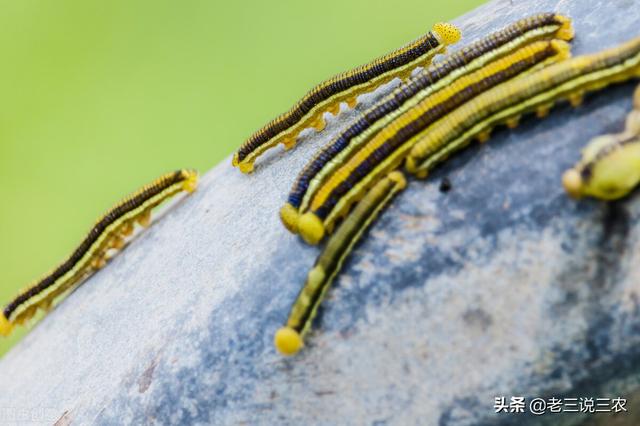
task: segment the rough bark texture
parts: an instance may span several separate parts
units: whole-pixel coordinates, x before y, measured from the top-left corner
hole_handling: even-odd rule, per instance
[[[46,318],[0,362],[0,422],[23,419],[98,424],[190,422],[224,424],[416,424],[463,425],[498,424],[613,424],[601,415],[495,415],[493,407],[495,396],[627,397],[630,413],[617,417],[618,424],[638,424],[640,350],[640,226],[640,200],[636,194],[620,202],[571,201],[559,185],[562,172],[577,160],[580,148],[595,135],[620,131],[631,104],[632,84],[624,84],[589,97],[581,108],[558,107],[544,121],[528,118],[514,131],[499,130],[486,145],[474,145],[438,169],[427,182],[413,181],[378,220],[369,236],[357,247],[329,295],[303,353],[288,360],[275,353],[271,336],[283,321],[318,252],[284,230],[276,216],[294,177],[314,150],[333,137],[355,113],[346,110],[320,135],[308,131],[296,150],[261,158],[253,175],[242,175],[226,161],[206,174],[197,193],[174,206],[160,220]],[[577,34],[573,54],[593,52],[639,35],[640,1],[625,0],[573,1],[541,1],[496,0],[456,20],[467,43],[526,15],[540,11],[557,11],[573,17]],[[397,81],[364,98],[362,109],[391,89]],[[437,187],[444,176],[452,180],[453,190],[442,194]]]

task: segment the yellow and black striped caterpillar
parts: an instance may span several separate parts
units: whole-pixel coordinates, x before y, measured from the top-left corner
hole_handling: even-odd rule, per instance
[[[605,200],[612,200],[624,197],[632,191],[640,182],[640,86],[638,86],[634,95],[634,108],[627,116],[625,129],[622,133],[595,137],[583,150],[581,159],[573,168],[566,171],[562,180],[565,190],[574,198],[589,196]]]
[[[152,209],[181,191],[192,192],[196,189],[198,176],[197,172],[192,170],[180,170],[162,176],[134,193],[120,202],[103,215],[96,223],[81,243],[66,260],[49,273],[29,286],[8,303],[0,314],[0,335],[8,336],[15,325],[23,324],[34,316],[39,309],[48,310],[56,298],[78,285],[85,278],[104,266],[109,256],[109,251],[122,249],[125,244],[125,238],[133,233],[136,222],[145,227],[150,224]]]
[[[611,84],[628,80],[640,76],[640,36],[618,46],[593,54],[580,56],[557,63],[531,74],[523,76],[489,90],[451,113],[445,118],[415,137],[406,165],[407,170],[421,177],[425,177],[431,168],[457,150],[468,144],[472,139],[477,138],[482,141],[487,139],[492,128],[503,123],[514,127],[524,113],[535,112],[541,117],[545,116],[556,102],[568,100],[575,106],[580,104],[585,93],[602,89]]]
[[[281,143],[288,149],[294,146],[299,133],[306,128],[313,127],[320,131],[325,127],[323,114],[327,112],[338,114],[341,102],[346,102],[351,107],[355,107],[357,96],[372,90],[396,77],[407,78],[415,67],[428,65],[435,54],[444,53],[448,45],[455,43],[460,39],[460,32],[454,25],[446,23],[437,23],[430,32],[407,45],[369,63],[337,75],[317,85],[293,106],[290,110],[271,121],[252,135],[243,143],[233,157],[233,165],[239,167],[242,172],[247,173],[252,171],[257,157],[267,150]]]
[[[380,212],[388,205],[392,198],[406,186],[406,181],[401,172],[393,171],[375,185],[365,196],[352,213],[341,225],[328,241],[323,251],[318,258],[290,311],[289,317],[284,327],[278,330],[274,337],[274,343],[277,349],[284,355],[292,355],[298,352],[304,344],[304,336],[309,331],[317,310],[334,278],[339,273],[344,261],[351,251]]]

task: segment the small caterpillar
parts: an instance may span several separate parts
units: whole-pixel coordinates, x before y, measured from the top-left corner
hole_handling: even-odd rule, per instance
[[[630,193],[640,182],[640,86],[637,86],[634,97],[634,109],[627,117],[625,130],[621,133],[596,137],[583,149],[581,161],[573,168],[566,171],[563,176],[562,182],[568,194],[575,198],[590,196],[605,200],[611,200],[621,198]]]
[[[122,249],[125,243],[124,238],[132,234],[136,222],[145,227],[150,224],[151,210],[180,191],[192,192],[196,189],[198,174],[192,170],[181,170],[161,176],[150,184],[143,187],[116,205],[100,218],[72,254],[61,264],[45,276],[26,288],[5,307],[0,315],[0,335],[8,336],[16,324],[23,324],[35,315],[38,309],[48,310],[56,298],[72,288],[85,278],[106,264],[109,249]]]
[[[350,107],[355,107],[357,96],[372,90],[396,77],[407,78],[415,67],[428,65],[435,54],[444,53],[448,45],[456,43],[460,38],[460,32],[454,25],[446,23],[437,23],[433,27],[432,31],[405,46],[367,64],[337,75],[317,85],[310,91],[287,112],[279,116],[249,137],[241,146],[233,158],[233,165],[239,167],[244,174],[253,171],[255,159],[267,150],[281,143],[288,149],[294,146],[299,132],[309,127],[313,127],[320,131],[324,128],[324,112],[338,113],[342,102],[347,102]]]
[[[366,230],[396,194],[406,187],[406,181],[402,173],[398,171],[393,171],[375,185],[365,196],[352,213],[341,225],[336,232],[329,240],[325,248],[318,258],[305,283],[291,309],[286,325],[275,332],[274,343],[278,351],[284,355],[292,355],[298,352],[304,344],[304,336],[309,331],[317,310],[333,280],[342,267],[344,261]]]
[[[467,145],[474,137],[482,141],[487,140],[493,127],[503,123],[511,127],[516,127],[521,116],[526,113],[536,111],[539,117],[546,116],[555,102],[567,99],[576,107],[580,104],[585,93],[602,89],[610,84],[623,81],[640,76],[640,36],[621,45],[594,54],[581,56],[558,63],[497,86],[472,100],[451,113],[445,119],[426,129],[415,137],[415,142],[406,163],[406,169],[420,177],[426,177],[428,171],[455,151]]]
[[[450,85],[429,96],[390,123],[363,146],[321,185],[314,196],[309,211],[301,216],[299,223],[300,234],[307,242],[314,244],[321,240],[325,232],[331,232],[335,222],[348,213],[351,206],[378,178],[401,165],[412,146],[412,137],[428,126],[444,117],[445,122],[447,114],[490,88],[543,64],[564,59],[570,55],[568,43],[558,40],[535,42],[460,78]]]
[[[345,162],[352,153],[381,129],[427,96],[451,84],[459,78],[484,66],[488,63],[512,53],[518,49],[535,41],[556,38],[567,41],[573,39],[573,29],[569,18],[551,13],[544,13],[522,19],[446,57],[441,61],[425,69],[368,110],[334,140],[321,149],[305,167],[298,176],[280,213],[283,224],[292,232],[297,233],[300,213],[307,210],[310,199],[317,189],[335,169]]]

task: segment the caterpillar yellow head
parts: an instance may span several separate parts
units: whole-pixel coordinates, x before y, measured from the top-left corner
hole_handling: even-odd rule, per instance
[[[241,172],[246,174],[251,173],[253,172],[254,168],[254,163],[255,162],[244,159],[246,160],[240,161],[237,164],[237,166]]]
[[[5,313],[0,313],[0,335],[5,337],[10,335],[12,331],[13,327],[13,324],[8,320],[4,314]]]
[[[291,327],[282,327],[274,334],[274,344],[277,350],[283,355],[288,356],[295,355],[304,345],[301,335]]]
[[[300,217],[298,210],[292,205],[287,203],[280,209],[280,217],[282,222],[287,229],[294,234],[298,233],[298,224]]]
[[[571,19],[565,16],[561,15],[556,15],[556,20],[561,23],[560,29],[557,31],[556,35],[559,39],[567,41],[571,41],[574,37],[574,30],[572,24]]]
[[[315,245],[321,241],[325,233],[325,228],[321,219],[313,213],[307,212],[300,217],[298,226],[300,234],[305,241],[310,244]]]
[[[198,181],[198,172],[194,170],[186,170],[182,172],[184,180],[183,187],[185,191],[190,193],[194,191],[197,187]]]
[[[582,188],[583,184],[581,174],[579,170],[573,168],[568,170],[563,174],[562,178],[562,182],[566,192],[573,198],[581,198],[582,194]]]
[[[563,174],[563,184],[567,192],[573,197],[590,196],[604,200],[611,200],[624,197],[640,183],[640,137],[625,138],[620,135],[605,135],[593,139],[583,151],[582,160],[573,168]]]
[[[460,40],[461,36],[461,32],[454,24],[440,22],[433,25],[432,31],[442,44],[448,45],[455,44]]]

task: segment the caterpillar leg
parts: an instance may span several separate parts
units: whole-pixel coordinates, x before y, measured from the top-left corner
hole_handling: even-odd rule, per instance
[[[505,124],[510,129],[514,129],[518,127],[520,120],[520,116],[516,116],[508,119]]]
[[[491,129],[480,132],[477,136],[477,139],[479,143],[483,143],[487,142],[490,138],[491,134]]]
[[[580,106],[583,102],[584,97],[584,93],[576,93],[569,96],[569,101],[572,106],[572,107],[576,107]]]
[[[320,132],[326,127],[326,122],[323,116],[321,114],[320,117],[314,120],[310,125],[312,127],[317,131]]]
[[[289,150],[296,146],[296,136],[287,136],[282,140],[282,144],[283,144],[285,150]]]
[[[404,175],[397,171],[393,171],[380,181],[362,198],[353,211],[344,221],[328,241],[326,246],[308,275],[305,283],[292,307],[286,324],[274,334],[274,345],[280,353],[287,356],[296,354],[304,345],[304,336],[309,331],[317,310],[334,278],[338,274],[342,264],[351,251],[380,213],[397,193],[406,187],[406,181]]]
[[[539,106],[536,110],[536,116],[539,118],[545,118],[550,112],[553,106],[553,103],[549,103],[551,104],[547,104]]]
[[[43,300],[38,306],[38,308],[46,312],[50,311],[52,307],[53,301],[52,299],[46,299],[48,300]]]
[[[16,325],[18,325],[23,326],[24,325],[30,320],[34,317],[37,312],[38,306],[34,305],[35,306],[31,306],[23,311],[19,316],[17,316],[13,322]]]
[[[357,104],[357,96],[353,96],[345,100],[348,107],[351,109],[355,108]]]
[[[330,106],[327,110],[330,113],[335,116],[336,116],[339,114],[340,110],[340,103],[335,103],[335,104]]]
[[[136,219],[137,223],[141,225],[141,226],[145,228],[149,227],[149,226],[151,222],[151,211],[150,209],[142,212]]]
[[[125,244],[125,240],[121,235],[117,235],[113,237],[112,237],[109,243],[109,247],[114,249],[119,250],[123,248]]]
[[[96,255],[96,256],[91,262],[91,267],[95,270],[99,270],[103,268],[106,264],[107,263],[106,256],[104,253],[100,253]]]
[[[134,226],[132,222],[130,221],[125,221],[119,229],[120,235],[123,237],[127,237],[132,235],[134,231]]]

